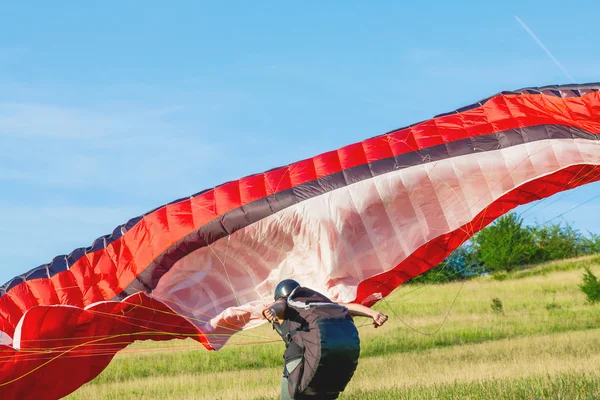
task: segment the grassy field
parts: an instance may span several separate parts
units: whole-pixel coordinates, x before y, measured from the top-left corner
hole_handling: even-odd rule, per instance
[[[341,399],[460,399],[515,398],[589,399],[600,398],[600,306],[588,304],[579,287],[584,266],[590,266],[595,274],[600,275],[600,257],[588,257],[580,259],[556,262],[499,276],[478,278],[464,283],[420,286],[406,285],[375,307],[391,316],[384,328],[374,329],[364,320],[358,319],[362,349],[358,370]],[[102,374],[73,394],[68,399],[278,399],[283,343],[268,343],[279,338],[268,325],[236,335],[231,345],[218,352],[208,352],[192,341],[138,342],[119,354]]]

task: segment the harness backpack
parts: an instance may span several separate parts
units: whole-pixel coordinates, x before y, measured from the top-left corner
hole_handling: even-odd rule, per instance
[[[287,315],[293,314],[291,318],[286,318],[280,327],[277,323],[273,325],[285,342],[287,354],[291,346],[297,346],[301,350],[293,353],[298,354],[296,358],[302,358],[300,363],[291,373],[284,369],[284,374],[288,379],[288,387],[290,395],[295,398],[299,393],[308,395],[326,393],[330,395],[338,394],[343,391],[355,372],[358,362],[360,351],[360,342],[357,330],[347,308],[334,303],[323,295],[308,288],[298,287],[290,295],[287,300]],[[284,354],[286,364],[294,358],[288,358]]]

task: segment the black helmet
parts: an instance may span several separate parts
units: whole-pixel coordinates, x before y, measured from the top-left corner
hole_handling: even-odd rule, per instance
[[[281,298],[288,297],[293,290],[301,285],[296,281],[291,279],[286,279],[278,283],[275,290],[274,295],[274,299],[277,300]]]

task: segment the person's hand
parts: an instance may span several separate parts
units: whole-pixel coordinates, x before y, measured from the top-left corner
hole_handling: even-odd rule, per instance
[[[377,328],[380,326],[381,326],[388,320],[388,316],[387,316],[380,312],[375,311],[372,316],[374,323],[374,327]]]
[[[277,320],[277,316],[275,310],[271,307],[267,308],[265,308],[262,313],[265,318],[269,321],[272,322],[276,322]]]

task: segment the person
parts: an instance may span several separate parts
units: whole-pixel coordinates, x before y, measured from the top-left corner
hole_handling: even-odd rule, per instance
[[[357,364],[360,348],[358,333],[352,317],[359,316],[371,318],[376,329],[381,326],[389,319],[385,314],[362,305],[353,303],[335,303],[323,295],[311,289],[303,287],[295,280],[285,279],[278,284],[274,293],[274,302],[264,308],[262,314],[270,322],[286,344],[284,355],[284,371],[281,383],[281,400],[302,399],[336,399],[352,377]],[[317,360],[306,361],[305,348],[323,342],[327,342],[327,348],[309,349],[306,354],[311,355],[317,354]],[[311,370],[315,365],[320,366],[320,370]],[[311,331],[320,331],[309,337]],[[304,334],[304,338],[298,338],[298,333]],[[327,339],[323,339],[324,335],[330,335]],[[310,311],[319,308],[318,312]]]

